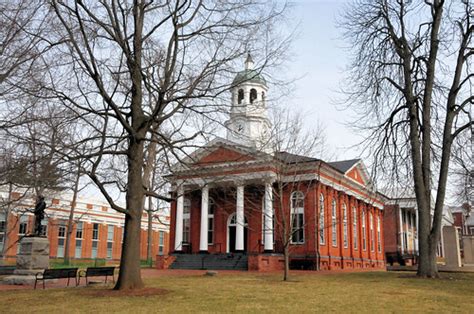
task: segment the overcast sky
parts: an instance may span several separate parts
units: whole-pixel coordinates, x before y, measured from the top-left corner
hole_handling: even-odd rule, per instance
[[[311,128],[316,120],[321,122],[325,130],[325,134],[330,152],[337,160],[358,158],[360,153],[359,149],[350,147],[359,142],[358,137],[344,124],[350,121],[350,111],[339,112],[334,105],[334,99],[340,96],[337,91],[343,75],[343,69],[347,62],[348,51],[343,49],[344,43],[341,39],[341,32],[336,26],[336,19],[344,7],[345,1],[308,0],[292,2],[292,7],[290,11],[290,16],[292,23],[297,29],[297,35],[292,44],[290,59],[286,66],[288,70],[287,78],[298,78],[294,83],[294,90],[288,103],[299,112],[304,112],[306,127]],[[83,191],[82,195],[102,199],[100,194],[95,188],[91,187]]]
[[[298,34],[292,46],[292,57],[288,65],[289,76],[300,78],[295,82],[294,99],[293,105],[300,111],[304,111],[306,118],[306,124],[311,125],[311,120],[319,120],[324,126],[328,145],[333,149],[337,159],[350,159],[359,157],[360,149],[350,147],[361,141],[345,124],[351,121],[351,110],[342,111],[336,110],[335,101],[342,96],[338,92],[343,76],[343,70],[348,62],[348,51],[343,48],[345,44],[341,38],[341,30],[337,27],[336,22],[344,8],[345,1],[329,1],[315,0],[313,1],[294,1],[291,15],[295,22],[299,21]]]
[[[293,41],[291,51],[291,57],[286,66],[289,73],[281,74],[293,78],[298,78],[294,83],[294,89],[288,104],[295,107],[298,112],[304,112],[305,124],[310,129],[314,121],[320,121],[323,125],[327,142],[334,159],[340,160],[358,158],[367,156],[361,156],[362,148],[353,146],[361,141],[361,137],[356,134],[347,125],[353,117],[350,107],[343,111],[338,110],[335,105],[337,99],[342,97],[338,91],[344,76],[343,71],[348,63],[349,51],[344,48],[347,44],[342,39],[342,31],[337,25],[336,21],[344,10],[345,4],[351,0],[300,0],[292,2],[290,17],[293,24],[297,26],[297,35]],[[88,197],[92,194],[98,195],[87,188]],[[364,158],[366,164],[370,169],[370,161]]]

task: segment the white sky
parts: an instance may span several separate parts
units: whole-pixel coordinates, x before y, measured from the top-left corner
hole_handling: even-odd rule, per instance
[[[333,149],[337,160],[359,158],[360,149],[350,147],[360,142],[361,138],[354,134],[345,124],[350,122],[351,114],[350,109],[342,112],[336,109],[335,102],[341,95],[337,92],[343,77],[343,69],[347,65],[349,52],[344,49],[345,44],[341,38],[341,31],[336,25],[336,20],[344,8],[345,1],[295,1],[291,14],[295,22],[299,22],[299,34],[292,46],[292,58],[288,65],[290,77],[302,77],[295,82],[294,99],[293,103],[296,109],[305,113],[307,125],[311,125],[311,121],[318,120],[323,124],[328,145]]]
[[[343,43],[341,30],[336,24],[337,19],[343,11],[345,4],[351,0],[298,0],[291,3],[293,6],[290,12],[290,18],[297,27],[298,36],[294,40],[291,50],[291,58],[286,65],[288,72],[284,74],[290,78],[300,78],[293,83],[295,88],[288,103],[295,107],[299,112],[304,112],[305,124],[308,128],[313,127],[316,120],[322,123],[329,148],[336,160],[359,158],[362,151],[362,147],[352,147],[361,141],[361,138],[345,125],[350,122],[353,117],[351,110],[340,111],[336,109],[335,102],[341,95],[337,92],[343,79],[343,68],[348,65],[349,51],[343,48],[348,44]],[[100,193],[87,189],[86,195],[97,197]],[[271,97],[272,90],[269,90],[269,97]],[[367,159],[365,164],[369,167]]]
[[[325,130],[326,139],[330,149],[335,155],[336,159],[350,159],[359,157],[358,149],[349,148],[360,140],[343,124],[348,122],[349,112],[341,112],[336,109],[332,100],[338,97],[337,89],[342,78],[342,69],[346,65],[348,52],[342,48],[344,43],[340,39],[340,32],[336,26],[336,17],[342,10],[346,1],[331,1],[316,0],[312,1],[293,1],[290,16],[293,24],[297,26],[298,35],[291,45],[291,58],[286,66],[289,72],[285,74],[290,78],[298,78],[294,83],[293,99],[287,101],[297,110],[304,113],[306,126],[311,127],[316,119],[321,122]],[[81,194],[88,197],[101,198],[100,192],[93,188],[87,188]]]

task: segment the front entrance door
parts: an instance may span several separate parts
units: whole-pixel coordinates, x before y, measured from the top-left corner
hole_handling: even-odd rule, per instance
[[[228,229],[228,252],[232,253],[236,252],[235,246],[236,242],[236,221],[235,214],[234,214],[229,218]],[[247,219],[245,219],[244,232],[244,252],[248,251],[247,250],[247,240],[248,232],[247,223]]]

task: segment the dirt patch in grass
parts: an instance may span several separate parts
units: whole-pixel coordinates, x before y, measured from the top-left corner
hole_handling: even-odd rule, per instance
[[[147,288],[131,290],[124,290],[102,289],[88,289],[80,293],[82,295],[92,297],[140,297],[155,296],[168,294],[169,290],[157,288],[149,287]]]

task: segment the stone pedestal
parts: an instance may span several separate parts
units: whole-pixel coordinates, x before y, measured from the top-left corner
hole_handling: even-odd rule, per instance
[[[464,266],[474,266],[474,235],[464,235],[462,238],[464,253]]]
[[[3,282],[7,284],[19,285],[30,284],[34,283],[36,274],[43,271],[45,269],[49,268],[49,240],[45,237],[25,237],[19,242],[20,250],[16,262],[16,269],[13,275],[4,278]]]
[[[461,261],[458,232],[455,226],[444,226],[442,230],[443,234],[443,241],[445,258],[446,262],[446,266],[455,267],[462,267]]]

